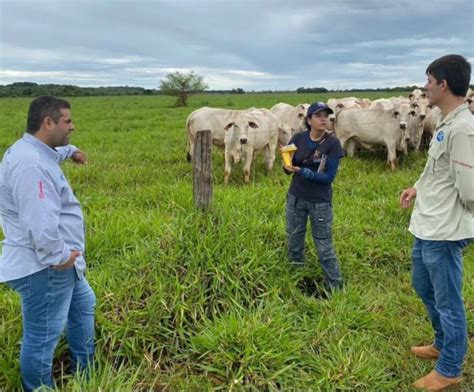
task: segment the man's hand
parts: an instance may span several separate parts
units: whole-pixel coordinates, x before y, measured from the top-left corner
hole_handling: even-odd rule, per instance
[[[415,188],[409,188],[404,190],[403,190],[400,197],[400,207],[403,208],[409,208],[411,205],[412,200],[416,197],[417,192]]]
[[[66,270],[71,268],[74,266],[76,258],[80,256],[81,254],[82,253],[76,250],[72,250],[71,253],[70,257],[66,263],[59,265],[53,267],[54,270]]]
[[[86,164],[88,163],[86,155],[83,151],[78,150],[72,154],[71,158],[75,163],[80,164]]]

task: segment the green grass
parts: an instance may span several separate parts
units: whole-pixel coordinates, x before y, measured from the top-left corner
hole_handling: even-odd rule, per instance
[[[334,241],[348,287],[328,300],[305,296],[297,287],[301,277],[312,276],[318,282],[323,277],[309,235],[307,239],[308,267],[295,271],[287,266],[284,205],[289,179],[278,167],[266,174],[261,156],[257,157],[249,185],[244,185],[241,167],[234,168],[228,186],[223,186],[223,152],[213,150],[214,197],[211,210],[204,214],[194,207],[192,199],[192,169],[186,161],[185,121],[190,112],[203,105],[238,109],[252,106],[268,108],[281,101],[293,104],[328,99],[326,95],[276,94],[210,95],[193,96],[188,108],[175,108],[172,97],[71,98],[76,129],[71,142],[87,152],[90,163],[86,167],[65,163],[64,169],[81,203],[86,217],[88,278],[97,295],[97,369],[89,380],[74,379],[66,373],[67,345],[61,341],[57,355],[65,365],[55,365],[56,380],[61,391],[247,390],[252,391],[292,390],[335,391],[408,391],[412,382],[431,370],[434,363],[417,360],[410,356],[408,346],[431,341],[432,333],[426,313],[410,284],[410,253],[412,238],[407,229],[410,213],[397,207],[400,191],[413,184],[421,172],[427,155],[422,152],[406,157],[395,174],[389,170],[384,153],[363,153],[343,160],[334,187]],[[16,293],[0,285],[0,390],[11,391],[19,388],[19,344],[21,337],[20,303]],[[0,153],[22,135],[30,99],[4,99],[0,101]],[[474,322],[474,253],[472,245],[465,254],[464,292],[470,335],[470,352],[466,360],[464,391],[474,390],[473,340]]]

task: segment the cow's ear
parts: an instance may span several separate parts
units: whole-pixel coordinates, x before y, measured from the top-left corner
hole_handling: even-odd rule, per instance
[[[230,127],[231,128],[234,124],[234,122],[231,122],[224,127],[225,131],[228,131]]]
[[[251,121],[249,121],[249,125],[250,127],[256,129],[254,128],[258,128],[258,126],[255,122]]]

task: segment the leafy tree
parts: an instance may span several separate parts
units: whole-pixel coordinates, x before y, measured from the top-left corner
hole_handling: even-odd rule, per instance
[[[177,97],[176,106],[187,106],[187,101],[190,94],[201,92],[208,88],[208,86],[204,81],[202,76],[196,74],[192,71],[186,74],[178,71],[166,74],[164,79],[160,83],[160,89],[163,94]]]

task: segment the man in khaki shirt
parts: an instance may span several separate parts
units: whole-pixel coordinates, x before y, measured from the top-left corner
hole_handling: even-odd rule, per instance
[[[433,371],[415,382],[414,387],[431,391],[440,391],[461,382],[462,363],[467,349],[467,324],[462,295],[462,281],[463,269],[462,252],[474,235],[474,118],[463,100],[470,84],[471,66],[464,57],[457,55],[446,55],[432,62],[426,70],[428,80],[425,86],[430,104],[440,107],[442,115],[430,145],[427,162],[422,174],[413,187],[403,191],[400,197],[400,204],[403,209],[410,207],[412,200],[417,198],[412,215],[409,230],[415,237],[412,256],[412,282],[415,290],[427,308],[435,334],[433,344],[426,346],[411,347],[411,352],[417,357],[438,359]]]

